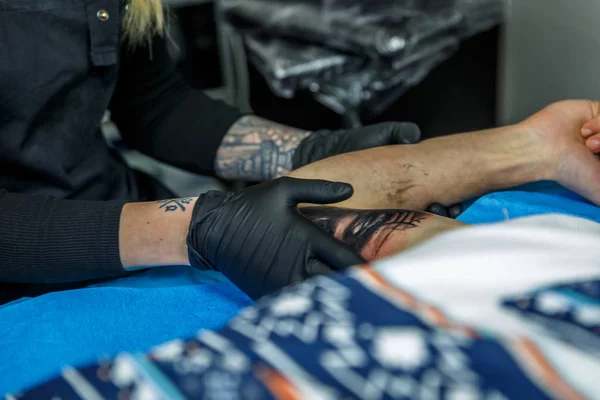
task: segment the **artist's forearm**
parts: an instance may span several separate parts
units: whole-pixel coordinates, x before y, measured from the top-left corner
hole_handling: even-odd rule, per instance
[[[290,172],[292,168],[292,157],[298,145],[310,132],[305,131],[279,124],[254,116],[245,116],[234,124],[224,138],[218,150],[215,165],[217,175],[224,179],[232,180],[263,181],[282,176]]]
[[[129,203],[124,206],[121,218],[119,236],[119,243],[122,266],[127,270],[132,270],[140,268],[173,265],[190,265],[187,253],[186,238],[196,198],[183,198],[157,202]]]

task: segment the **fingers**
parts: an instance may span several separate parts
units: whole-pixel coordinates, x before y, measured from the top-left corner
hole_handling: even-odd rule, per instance
[[[313,247],[316,257],[326,263],[332,270],[340,270],[352,266],[358,265],[366,262],[363,258],[354,251],[350,247],[324,232],[317,227],[313,225],[313,233],[311,236],[313,239],[311,243]]]
[[[600,133],[590,136],[586,141],[586,145],[588,149],[595,153],[600,153]]]
[[[427,212],[438,215],[444,217],[448,217],[448,209],[444,206],[438,203],[435,203],[431,205],[426,209]]]
[[[462,214],[463,210],[462,203],[461,205],[460,203],[453,206],[449,207],[448,212],[450,218],[455,219],[459,217]]]
[[[340,202],[346,200],[352,196],[353,192],[352,186],[346,183],[320,180],[297,179],[287,177],[278,179],[286,195],[289,202],[293,204],[303,203],[326,204],[330,204]]]
[[[394,144],[413,144],[418,143],[421,137],[421,133],[420,129],[416,124],[408,122],[401,122],[399,123],[393,123],[391,136]]]
[[[600,153],[600,116],[591,120],[584,124],[582,128],[581,133],[586,140],[586,145],[588,149],[595,153]]]
[[[434,203],[427,208],[426,211],[433,214],[448,218],[455,219],[462,213],[462,204],[459,203],[449,207],[446,207],[438,203]]]
[[[584,137],[588,138],[593,135],[600,133],[600,117],[596,117],[585,124],[584,125],[581,132]]]

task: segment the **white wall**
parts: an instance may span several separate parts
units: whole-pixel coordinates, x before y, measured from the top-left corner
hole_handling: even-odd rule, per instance
[[[500,69],[498,122],[502,124],[515,123],[554,101],[570,98],[590,98],[600,100],[600,0],[512,0],[508,8],[508,19],[503,36],[500,58]]]

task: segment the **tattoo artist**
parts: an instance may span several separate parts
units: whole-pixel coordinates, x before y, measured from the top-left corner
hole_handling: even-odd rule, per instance
[[[94,1],[25,1],[0,3],[0,223],[0,293],[22,290],[15,298],[27,293],[32,284],[52,284],[120,276],[133,269],[189,263],[195,267],[219,269],[250,296],[257,297],[290,283],[358,263],[363,260],[353,251],[316,227],[295,209],[298,202],[322,204],[338,202],[352,196],[352,187],[345,183],[277,178],[298,167],[336,154],[385,145],[417,142],[421,132],[411,123],[388,123],[347,131],[301,131],[241,113],[189,87],[176,72],[167,52],[164,32],[165,20],[160,0],[137,0],[127,4],[118,0]],[[174,196],[163,186],[130,168],[106,145],[100,130],[101,117],[108,108],[127,145],[161,161],[196,173],[212,174],[225,179],[267,182],[236,193],[210,192],[197,198],[164,200]]]

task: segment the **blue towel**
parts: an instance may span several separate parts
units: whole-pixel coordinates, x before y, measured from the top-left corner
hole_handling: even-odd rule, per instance
[[[103,357],[113,356],[122,351],[144,352],[153,346],[177,337],[193,337],[200,328],[217,329],[222,327],[244,307],[253,302],[221,275],[213,271],[201,272],[185,266],[152,270],[126,278],[83,289],[52,293],[11,303],[0,308],[0,397],[7,392],[17,392],[60,374],[61,367],[67,363],[85,365],[94,362]]]
[[[220,274],[212,271],[201,272],[185,266],[153,270],[83,289],[48,294],[37,298],[18,301],[0,308],[0,393],[17,392],[57,375],[63,365],[85,365],[106,356],[113,356],[121,351],[142,352],[155,345],[177,337],[192,337],[200,328],[217,329],[223,326],[244,307],[253,303]],[[541,183],[508,191],[489,194],[472,203],[460,219],[467,223],[485,223],[543,213],[559,213],[579,216],[600,222],[600,209],[574,194],[553,184]]]
[[[600,208],[590,203],[582,197],[552,182],[540,182],[523,186],[512,190],[492,193],[484,196],[472,203],[458,219],[463,222],[471,224],[491,223],[505,220],[534,215],[553,213],[577,216],[598,222],[600,222]]]

